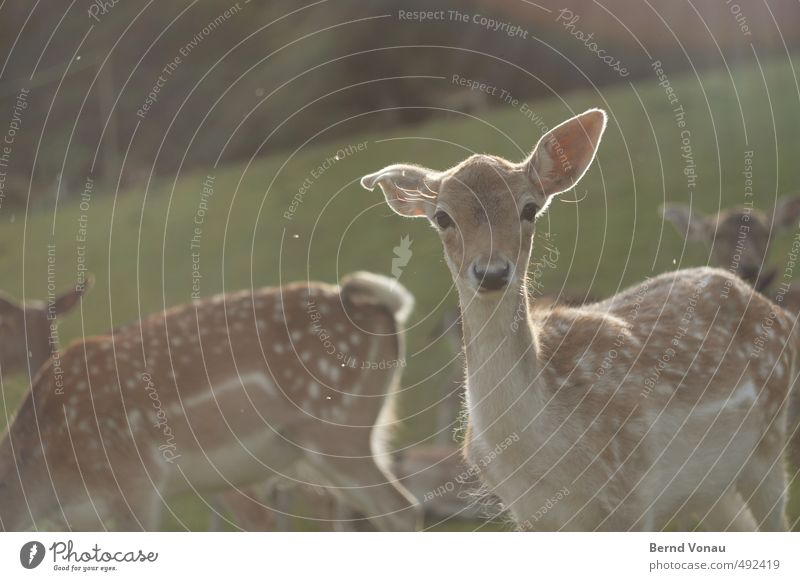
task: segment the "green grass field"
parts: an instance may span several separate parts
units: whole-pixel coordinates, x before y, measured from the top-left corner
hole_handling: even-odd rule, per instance
[[[75,282],[78,251],[76,236],[83,213],[88,221],[87,263],[97,282],[80,311],[63,319],[61,342],[96,333],[191,299],[193,263],[199,259],[201,295],[310,278],[332,282],[354,269],[390,274],[394,249],[405,236],[411,240],[411,257],[400,279],[417,297],[417,309],[410,323],[408,366],[404,377],[403,410],[409,418],[401,437],[419,439],[432,431],[434,403],[452,386],[452,366],[444,342],[430,344],[429,335],[442,310],[456,301],[436,235],[421,220],[404,220],[391,214],[379,193],[363,191],[357,182],[361,176],[393,162],[408,161],[444,169],[473,152],[488,152],[520,160],[542,135],[542,127],[519,108],[498,107],[469,116],[442,113],[436,122],[330,143],[322,134],[298,152],[276,152],[251,163],[193,172],[114,195],[99,195],[103,185],[98,183],[87,211],[78,207],[79,191],[62,201],[55,216],[51,210],[26,217],[20,212],[0,228],[0,286],[16,298],[24,295],[35,299],[46,295],[48,244],[55,244],[57,285],[66,288]],[[669,225],[663,226],[656,209],[665,201],[689,201],[681,136],[672,107],[655,77],[634,85],[622,84],[599,93],[576,93],[527,104],[550,128],[574,113],[595,106],[607,108],[612,118],[596,162],[575,193],[565,194],[566,199],[582,198],[579,204],[555,202],[537,228],[559,252],[558,267],[543,273],[549,292],[587,292],[601,298],[654,273],[707,263],[708,249],[686,245]],[[708,73],[670,78],[685,116],[697,177],[693,203],[708,211],[744,202],[744,152],[753,151],[756,206],[769,210],[777,195],[799,188],[800,99],[793,71],[786,60]],[[167,524],[169,529],[204,528],[207,516],[195,499],[181,499],[175,504],[182,521]],[[2,424],[15,408],[26,385],[20,380],[3,381]],[[190,248],[206,175],[212,175],[214,194],[207,201],[197,250]],[[773,263],[781,267],[791,236],[785,236],[773,246]],[[320,173],[317,169],[340,149],[360,143],[365,146],[334,161]],[[307,189],[287,220],[293,198],[304,181]],[[793,495],[792,516],[800,515],[800,489]]]

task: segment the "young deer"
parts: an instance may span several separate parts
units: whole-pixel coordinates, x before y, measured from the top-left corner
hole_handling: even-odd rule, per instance
[[[593,109],[566,121],[542,137],[530,157],[518,164],[490,155],[474,155],[446,172],[411,165],[392,165],[361,179],[366,189],[380,185],[390,207],[403,216],[427,218],[438,230],[459,296],[463,319],[466,361],[468,424],[465,453],[489,491],[497,495],[521,529],[553,530],[656,530],[674,517],[697,516],[707,528],[783,529],[786,479],[782,458],[785,436],[785,406],[796,368],[797,342],[789,316],[732,274],[707,267],[663,274],[602,302],[578,308],[559,307],[543,311],[529,309],[526,277],[536,218],[558,194],[571,189],[590,166],[606,125],[606,113]]]
[[[800,218],[800,196],[793,195],[780,198],[770,214],[756,209],[739,206],[722,211],[712,216],[708,216],[682,203],[668,203],[661,207],[662,216],[672,222],[679,234],[684,235],[687,240],[704,243],[711,248],[710,264],[728,270],[739,276],[759,291],[775,299],[781,306],[794,313],[800,312],[800,286],[789,281],[780,281],[779,292],[770,291],[777,273],[775,268],[767,269],[766,264],[770,244],[776,235],[796,229]]]
[[[87,278],[84,283],[48,301],[29,301],[21,305],[0,292],[0,375],[7,376],[25,371],[32,377],[58,347],[56,333],[57,317],[70,311],[78,304],[80,299],[92,284],[92,278]]]
[[[775,235],[796,230],[800,217],[800,196],[792,195],[780,198],[771,213],[740,206],[724,210],[713,216],[707,216],[683,203],[669,203],[661,207],[662,216],[672,222],[678,232],[688,240],[706,243],[711,249],[710,262],[715,266],[726,269],[738,275],[760,292],[794,315],[800,314],[800,283],[792,282],[790,274],[787,281],[787,272],[776,282],[777,268],[766,269],[766,263],[770,244]],[[800,398],[794,398],[788,409],[788,425],[790,456],[793,465],[800,466]]]
[[[376,275],[357,273],[344,279],[340,287],[318,283],[227,294],[176,307],[110,334],[75,343],[60,353],[60,375],[50,360],[37,376],[0,447],[0,529],[27,529],[47,523],[72,529],[156,529],[164,499],[186,491],[215,492],[262,482],[300,466],[333,492],[383,530],[409,530],[418,527],[418,505],[380,464],[389,462],[372,427],[391,420],[386,394],[397,387],[404,351],[402,328],[414,299],[397,283]]]

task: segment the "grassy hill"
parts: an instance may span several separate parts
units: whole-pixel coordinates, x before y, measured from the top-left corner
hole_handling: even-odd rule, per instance
[[[693,195],[696,206],[708,211],[744,202],[744,151],[753,151],[756,206],[768,210],[778,195],[799,188],[800,166],[795,159],[800,149],[800,98],[794,71],[786,60],[743,66],[730,71],[670,78],[679,102],[673,105],[656,79],[593,93],[565,94],[527,105],[538,115],[539,123],[521,106],[502,105],[470,116],[442,111],[435,122],[385,134],[374,134],[332,143],[323,134],[298,150],[256,157],[252,163],[194,172],[111,196],[98,197],[99,183],[87,207],[78,206],[80,192],[74,192],[53,211],[26,216],[0,213],[0,286],[17,298],[23,296],[34,298],[46,296],[48,244],[55,245],[56,286],[67,287],[75,282],[79,248],[76,236],[83,219],[87,230],[86,261],[98,284],[85,299],[82,310],[63,319],[61,342],[98,333],[166,307],[191,300],[194,270],[199,266],[201,295],[303,279],[333,281],[355,269],[390,274],[395,247],[408,236],[412,255],[399,280],[417,296],[417,309],[410,323],[408,365],[404,378],[403,404],[409,422],[404,438],[416,442],[432,431],[434,403],[453,387],[450,354],[443,342],[430,343],[430,334],[442,310],[456,301],[437,237],[424,222],[394,217],[377,192],[364,192],[357,182],[361,175],[401,160],[444,169],[473,152],[489,152],[520,160],[542,135],[542,123],[552,127],[573,113],[595,106],[607,108],[612,120],[596,162],[576,192],[564,195],[581,203],[556,202],[537,228],[559,252],[558,267],[543,273],[548,290],[606,296],[653,273],[708,262],[708,249],[688,245],[656,213],[663,201],[689,201],[682,137],[672,108],[682,105],[697,177]],[[16,405],[26,385],[20,380],[3,382],[3,398],[9,409],[0,410],[0,425]],[[204,528],[205,518],[188,499],[184,508],[186,526]],[[773,247],[773,262],[782,265],[790,236]],[[331,124],[346,123],[331,110]],[[213,194],[203,192],[203,182],[213,183]],[[190,247],[199,226],[199,249]],[[794,515],[800,514],[800,504],[795,498]]]

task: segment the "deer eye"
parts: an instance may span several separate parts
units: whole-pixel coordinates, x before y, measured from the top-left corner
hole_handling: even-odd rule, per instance
[[[522,210],[521,215],[521,219],[528,221],[533,221],[540,208],[536,203],[530,202],[525,205]]]
[[[451,217],[445,212],[440,210],[434,214],[434,219],[439,228],[443,230],[453,226],[454,223]]]

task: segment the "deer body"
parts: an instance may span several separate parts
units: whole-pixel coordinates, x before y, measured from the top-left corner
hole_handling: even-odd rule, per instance
[[[438,230],[458,293],[463,319],[467,383],[468,431],[464,451],[490,492],[498,496],[520,528],[544,530],[655,530],[674,518],[685,525],[689,514],[714,529],[783,529],[786,480],[782,457],[785,440],[785,407],[796,369],[797,343],[789,316],[732,274],[706,267],[665,274],[599,303],[576,308],[531,309],[525,274],[531,254],[535,218],[556,195],[573,187],[589,167],[606,125],[606,115],[593,109],[556,127],[542,138],[529,158],[518,164],[494,156],[475,155],[445,172],[404,164],[390,166],[361,179],[368,190],[379,184],[390,206],[400,215],[427,217]]]
[[[406,530],[416,527],[415,501],[375,462],[376,444],[371,439],[388,392],[396,386],[403,349],[400,327],[411,306],[410,295],[380,277],[363,274],[352,276],[339,287],[315,284],[222,295],[169,310],[113,334],[74,344],[61,354],[65,390],[58,393],[50,364],[40,372],[0,448],[0,519],[5,530],[18,530],[46,520],[76,529],[117,528],[156,528],[164,499],[187,491],[212,492],[258,483],[286,473],[302,463],[320,479],[312,484],[331,486],[335,495],[366,515],[379,529]]]
[[[509,426],[520,426],[519,440],[487,463],[481,475],[522,526],[547,530],[643,529],[651,530],[687,513],[702,517],[719,501],[724,504],[742,488],[749,494],[771,470],[779,481],[770,493],[769,510],[756,515],[767,526],[780,528],[782,521],[782,413],[796,356],[791,322],[786,315],[729,273],[712,269],[695,269],[662,275],[648,284],[646,305],[630,323],[632,299],[643,291],[636,287],[606,302],[579,309],[560,308],[540,317],[532,310],[529,328],[520,328],[520,336],[510,338],[499,307],[489,324],[499,326],[494,343],[489,329],[480,335],[480,347],[471,348],[467,337],[468,400],[470,423],[469,459],[476,464],[511,435]],[[720,305],[720,311],[698,313],[677,347],[671,346],[688,297],[701,288],[700,300],[717,296],[730,285],[737,295]],[[787,346],[778,357],[753,358],[754,342],[773,313],[769,343]],[[465,309],[465,330],[486,323],[486,318]],[[741,503],[724,516],[717,526],[732,526]],[[616,349],[615,364],[599,376],[605,355]],[[542,509],[564,488],[569,492],[541,517]],[[724,330],[714,320],[733,318],[742,325]],[[661,359],[670,357],[670,364],[656,374]],[[508,312],[516,311],[515,296],[510,294]],[[699,374],[705,379],[698,385],[692,378]]]

